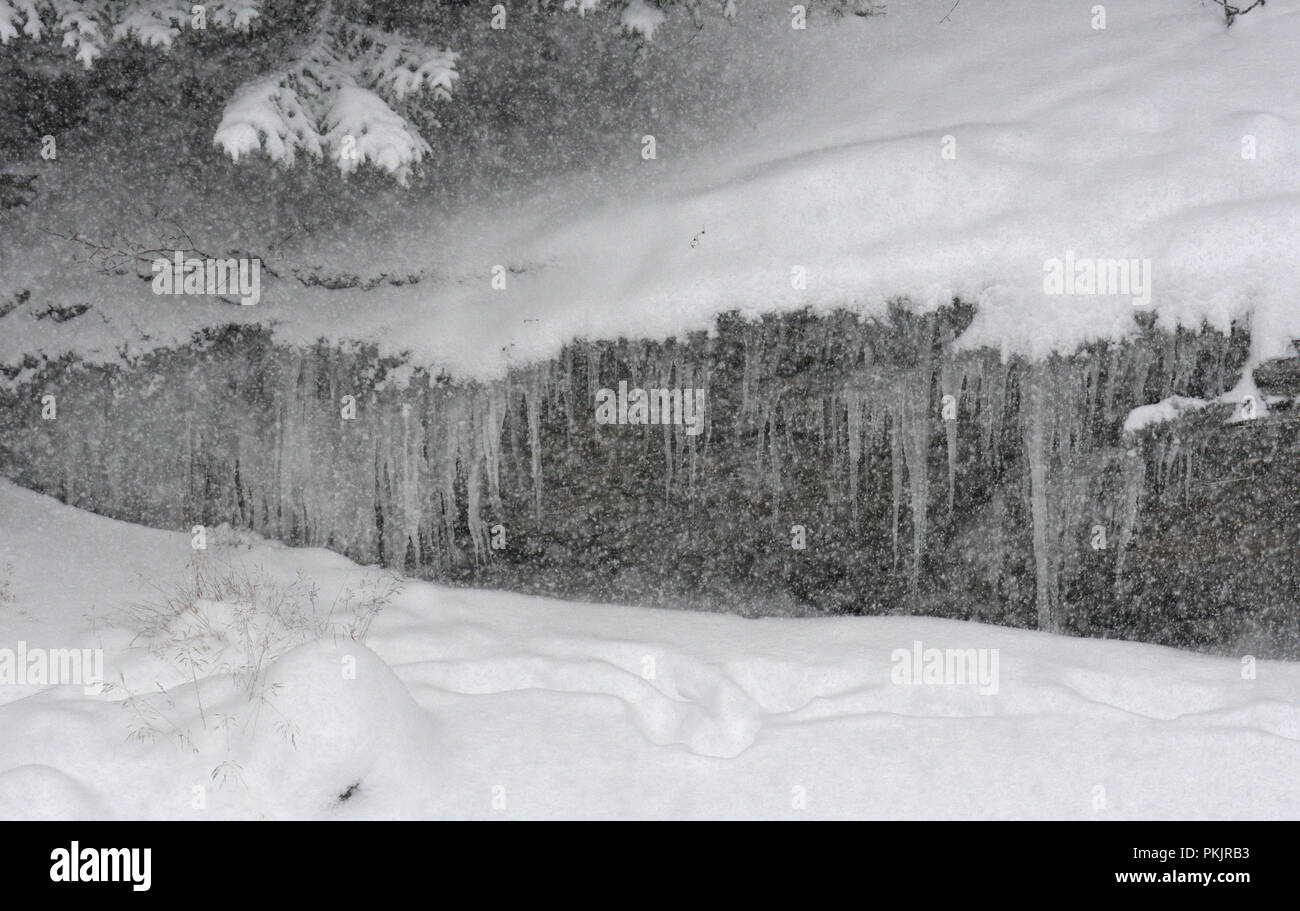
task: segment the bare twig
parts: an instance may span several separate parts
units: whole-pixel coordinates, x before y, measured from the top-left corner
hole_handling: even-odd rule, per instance
[[[1224,8],[1225,13],[1226,27],[1230,28],[1237,16],[1242,15],[1251,11],[1256,7],[1261,7],[1265,5],[1265,0],[1255,0],[1250,5],[1243,8],[1236,6],[1224,0],[1210,0]]]
[[[161,220],[176,231],[171,235],[159,231],[154,247],[122,236],[116,231],[112,231],[108,240],[90,238],[71,230],[63,233],[45,228],[40,229],[48,235],[80,245],[90,250],[88,261],[99,263],[98,271],[106,275],[118,275],[128,262],[134,265],[137,276],[147,277],[140,269],[140,262],[146,263],[152,273],[152,260],[162,257],[169,257],[175,252],[189,253],[205,259],[209,258],[207,254],[197,248],[192,238],[175,217],[161,217],[158,209],[154,206],[151,217]],[[138,210],[140,217],[150,217],[142,210]]]

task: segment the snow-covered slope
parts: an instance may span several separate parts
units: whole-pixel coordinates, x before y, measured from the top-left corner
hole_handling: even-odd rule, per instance
[[[0,685],[0,816],[219,817],[1073,817],[1300,817],[1300,666],[1259,661],[1252,680],[1240,661],[1123,642],[1079,640],[972,624],[905,617],[778,620],[573,603],[409,582],[376,618],[363,646],[343,634],[295,645],[292,636],[274,636],[251,698],[216,659],[244,636],[235,625],[204,627],[218,605],[204,604],[159,635],[136,637],[143,616],[128,605],[154,602],[192,578],[190,537],[95,517],[5,483],[0,494],[0,649],[103,647],[105,692],[88,696],[80,686]],[[317,584],[317,603],[341,620],[350,592],[377,591],[379,574],[331,554],[213,533],[204,559],[242,568],[263,587]],[[901,656],[917,649],[983,649],[984,684],[905,682]]]
[[[1258,360],[1283,355],[1300,330],[1294,291],[1300,280],[1300,9],[1281,3],[1258,8],[1225,30],[1221,9],[1203,0],[1116,0],[1106,4],[1103,29],[1091,4],[1011,0],[910,0],[877,17],[812,18],[808,30],[793,30],[787,3],[741,3],[737,24],[676,33],[665,24],[655,40],[684,45],[668,53],[725,55],[732,61],[713,131],[668,118],[643,125],[655,142],[655,160],[642,160],[643,136],[627,136],[627,166],[555,182],[522,207],[487,199],[467,213],[418,219],[376,211],[371,226],[296,252],[300,264],[343,273],[427,276],[419,284],[370,291],[305,288],[290,279],[266,279],[259,306],[243,309],[205,299],[154,297],[144,281],[72,275],[70,264],[18,251],[2,266],[6,286],[35,288],[32,304],[0,321],[0,362],[15,363],[26,352],[74,349],[96,358],[181,340],[196,326],[228,320],[273,320],[286,341],[358,337],[468,376],[496,373],[509,363],[546,358],[572,337],[664,336],[709,326],[717,311],[846,306],[877,313],[888,298],[906,295],[918,308],[944,304],[957,294],[982,306],[963,342],[1037,355],[1091,338],[1130,333],[1135,310],[1154,310],[1165,321],[1226,328],[1234,317],[1251,317]],[[1135,306],[1132,297],[1047,294],[1043,265],[1067,257],[1150,261],[1150,302]],[[65,322],[34,316],[49,304],[46,288],[94,310]],[[508,286],[492,288],[493,266],[503,267]],[[807,287],[794,288],[794,268],[803,268]]]

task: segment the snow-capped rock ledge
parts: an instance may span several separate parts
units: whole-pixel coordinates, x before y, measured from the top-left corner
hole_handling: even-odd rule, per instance
[[[961,298],[980,307],[961,344],[1035,356],[1134,332],[1134,309],[1157,313],[1162,326],[1251,323],[1255,362],[1288,354],[1300,328],[1294,293],[1300,285],[1300,166],[1300,61],[1295,52],[1300,10],[1270,3],[1225,30],[1220,9],[1199,0],[1118,0],[1106,4],[1104,29],[1089,5],[1009,0],[919,0],[893,5],[885,16],[854,17],[793,32],[788,17],[745,3],[734,27],[705,28],[692,47],[735,60],[732,80],[717,93],[755,93],[764,103],[719,109],[717,131],[705,138],[669,122],[646,124],[658,157],[644,162],[635,143],[625,171],[557,179],[522,207],[485,200],[471,211],[415,226],[376,222],[373,231],[329,238],[297,255],[361,279],[359,287],[331,290],[269,279],[258,307],[234,308],[208,299],[177,301],[153,296],[147,283],[77,271],[47,235],[0,255],[0,303],[29,288],[33,303],[0,319],[0,365],[71,350],[92,359],[185,343],[196,328],[228,322],[272,322],[285,342],[311,344],[318,338],[366,341],[467,378],[497,376],[513,365],[545,360],[574,338],[666,338],[709,328],[717,314],[847,306],[871,315],[898,298],[928,310]],[[1094,262],[1102,276],[1111,260],[1148,265],[1143,295],[1099,295],[1097,283],[1076,283],[1073,294],[1052,294],[1044,283],[1050,262]],[[365,291],[366,278],[381,275],[440,275],[440,280]],[[40,317],[49,304],[88,304],[84,317],[62,321]]]

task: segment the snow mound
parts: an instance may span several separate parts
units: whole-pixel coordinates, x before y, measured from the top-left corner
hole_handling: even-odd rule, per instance
[[[123,704],[133,722],[130,739],[139,741],[138,765],[156,769],[154,788],[174,797],[200,781],[204,791],[199,810],[219,816],[267,815],[276,818],[315,818],[335,816],[403,817],[410,815],[410,786],[417,781],[430,790],[424,812],[437,803],[439,744],[432,717],[416,705],[406,687],[370,649],[349,639],[324,639],[294,647],[272,661],[253,686],[234,674],[215,672],[194,681],[128,695]],[[172,814],[183,816],[184,804],[171,807]]]
[[[436,762],[438,746],[432,717],[420,709],[393,671],[364,645],[346,640],[313,642],[290,650],[271,665],[266,676],[266,700],[279,724],[268,725],[239,749],[247,780],[259,782],[289,807],[326,813],[399,815],[403,794],[411,782],[422,781],[432,790],[437,788]]]
[[[48,819],[53,820],[73,820],[99,817],[105,814],[105,807],[96,794],[82,782],[58,769],[47,765],[31,764],[9,769],[0,773],[0,820]]]

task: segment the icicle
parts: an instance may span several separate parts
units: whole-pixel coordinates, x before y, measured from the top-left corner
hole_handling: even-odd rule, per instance
[[[438,391],[430,384],[425,387],[420,403],[423,440],[421,451],[421,499],[424,506],[421,523],[423,534],[421,541],[427,555],[426,565],[430,563],[440,571],[445,567],[447,554],[441,543],[441,535],[439,507],[441,495],[438,486],[440,479],[436,468],[438,459],[436,446],[438,430],[436,402]]]
[[[444,406],[442,414],[442,422],[445,436],[442,463],[440,467],[440,474],[442,483],[441,504],[444,534],[449,559],[454,562],[458,557],[459,549],[456,543],[456,530],[458,510],[455,493],[455,483],[457,475],[457,461],[460,409],[452,397],[453,393],[446,393],[444,397]]]
[[[410,403],[402,403],[403,417],[409,438],[405,451],[405,461],[404,472],[406,484],[406,532],[409,540],[418,544],[422,517],[422,502],[421,491],[427,489],[423,453],[425,449],[425,427],[415,410],[417,405]],[[421,398],[421,392],[412,388],[411,393],[417,401]]]
[[[517,374],[513,370],[507,377],[503,384],[509,424],[507,435],[509,446],[511,469],[510,476],[520,480],[524,476],[523,461],[520,440],[523,428],[519,413],[519,389],[516,383]],[[598,425],[595,429],[599,431]]]
[[[858,518],[859,473],[859,462],[861,455],[862,433],[862,414],[863,406],[861,393],[855,389],[846,390],[848,447],[850,486],[851,514],[855,523]],[[838,439],[833,441],[833,447],[838,453]]]
[[[686,434],[686,444],[688,448],[689,456],[688,489],[688,510],[693,514],[696,491],[697,464],[698,452],[696,445],[696,436]]]
[[[703,418],[704,423],[703,446],[697,445],[698,435],[688,437],[691,453],[690,476],[690,507],[693,513],[697,473],[703,466],[707,458],[713,425],[712,411],[713,405],[711,395],[711,372],[707,356],[700,367],[697,379],[706,391],[706,406]]]
[[[947,450],[948,487],[947,498],[949,515],[953,515],[955,499],[955,480],[957,453],[957,421],[955,413],[952,419],[942,416],[946,434]],[[952,334],[950,329],[946,334],[940,380],[941,408],[947,396],[951,396],[953,409],[957,407],[959,388],[955,378],[955,371],[951,352]]]
[[[1127,451],[1123,466],[1123,496],[1120,528],[1116,544],[1115,585],[1116,598],[1122,597],[1123,589],[1123,576],[1127,547],[1133,536],[1139,511],[1141,497],[1145,484],[1146,460],[1136,447]]]
[[[673,427],[673,481],[680,493],[684,472],[688,473],[689,445],[690,438],[683,427]],[[676,368],[677,383],[684,388],[697,389],[697,379],[694,369],[688,369],[679,358]]]
[[[999,469],[1002,465],[1002,448],[1003,422],[1007,415],[1011,384],[1015,368],[1012,362],[999,362],[996,369],[992,391],[991,428],[989,440],[987,444],[991,457],[991,464]]]
[[[909,385],[902,396],[902,422],[906,437],[903,453],[908,473],[913,529],[913,558],[910,575],[911,591],[915,595],[919,588],[919,577],[928,525],[928,448],[929,439],[928,389],[918,391]],[[923,374],[928,388],[928,371]]]
[[[1226,390],[1226,359],[1229,348],[1227,339],[1216,348],[1215,372],[1215,383],[1214,392],[1215,396],[1221,396]]]
[[[1139,403],[1148,401],[1145,392],[1145,388],[1150,369],[1150,356],[1146,346],[1137,342],[1133,347],[1134,355],[1134,371],[1132,391],[1132,401]]]
[[[777,426],[779,401],[769,409],[768,437],[770,462],[770,484],[773,500],[772,512],[774,527],[779,527],[780,520],[781,486],[781,468]]]
[[[1086,373],[1086,377],[1080,380],[1085,384],[1085,393],[1082,397],[1079,411],[1080,445],[1082,450],[1092,450],[1097,442],[1094,418],[1097,408],[1097,401],[1096,388],[1099,382],[1099,366],[1093,354],[1090,364],[1081,369],[1081,376]]]
[[[1054,579],[1059,580],[1077,565],[1078,549],[1065,546],[1066,542],[1074,540],[1078,525],[1088,508],[1076,499],[1086,495],[1086,482],[1082,489],[1078,483],[1083,456],[1088,447],[1090,416],[1086,406],[1086,365],[1062,366],[1050,374],[1054,387],[1054,417],[1058,478],[1051,491],[1058,499],[1050,512],[1052,524],[1049,528]],[[1059,611],[1060,599],[1059,588],[1054,581],[1052,590],[1055,605]],[[1058,626],[1063,619],[1057,616]]]
[[[566,345],[563,352],[564,378],[563,398],[565,404],[566,426],[570,434],[574,433],[576,429],[574,402],[574,373],[573,364],[574,354],[572,345]]]
[[[752,413],[755,405],[753,391],[757,342],[754,338],[755,332],[753,326],[746,326],[744,332],[744,355],[742,381],[742,402],[741,413],[742,417],[749,417]]]
[[[1122,413],[1118,411],[1117,400],[1119,395],[1120,381],[1120,375],[1123,369],[1122,345],[1108,343],[1105,349],[1105,359],[1106,363],[1105,376],[1102,392],[1103,414],[1106,425],[1111,426],[1122,417]]]
[[[1161,392],[1158,397],[1162,399],[1174,394],[1177,350],[1177,330],[1171,330],[1163,339],[1163,349],[1160,354],[1161,379],[1160,388]]]
[[[1033,547],[1036,571],[1036,597],[1039,630],[1058,632],[1055,611],[1055,581],[1047,487],[1048,483],[1046,409],[1046,366],[1032,365],[1027,378],[1029,400],[1025,424],[1025,442],[1030,471],[1030,492]]]
[[[833,397],[822,396],[819,400],[820,410],[818,428],[818,455],[824,458],[827,445],[827,418],[829,413],[832,427],[831,432],[831,439],[835,439],[835,427],[837,402]],[[838,474],[838,458],[833,461],[835,468],[834,474]]]
[[[485,458],[484,442],[487,435],[486,428],[478,425],[471,429],[470,437],[472,441],[469,446],[468,463],[469,469],[466,483],[467,499],[467,522],[476,564],[483,561],[487,534],[486,525],[481,516],[481,483],[482,465]],[[478,409],[474,409],[470,412],[478,422],[479,417]]]
[[[818,462],[825,465],[827,449],[830,453],[831,471],[824,479],[824,495],[827,501],[846,500],[847,496],[841,479],[843,470],[842,465],[844,459],[839,442],[841,435],[839,429],[841,423],[840,412],[844,389],[839,396],[832,394],[819,397],[819,435]]]
[[[674,474],[673,443],[673,426],[672,421],[661,416],[664,462],[664,485],[665,501],[670,501]],[[665,389],[672,388],[672,375],[674,366],[670,358],[666,357],[661,354],[658,373],[659,379],[658,388]],[[681,373],[679,368],[677,375],[679,388],[683,386],[680,380]],[[647,390],[647,395],[654,396],[654,390]]]
[[[1088,364],[1087,392],[1085,408],[1090,417],[1096,410],[1100,395],[1100,376],[1102,357],[1099,349],[1094,348],[1090,353]]]
[[[982,435],[980,428],[980,411],[983,406],[981,401],[982,361],[978,354],[964,353],[958,355],[955,364],[953,383],[957,390],[964,390],[967,398],[967,409],[971,419],[971,429],[975,444],[975,456],[977,460],[983,458]]]
[[[903,448],[901,430],[901,407],[892,412],[890,434],[891,440],[892,500],[891,529],[893,568],[897,569],[899,554],[899,545],[898,532],[902,492]]]
[[[712,373],[706,361],[703,371],[703,384],[706,391],[706,407],[703,420],[705,428],[703,450],[701,457],[707,460],[714,422],[713,413],[711,382]]]
[[[912,496],[913,528],[913,557],[911,581],[913,595],[917,595],[928,529],[929,482],[928,461],[931,432],[931,390],[933,374],[933,349],[934,331],[932,318],[926,318],[919,339],[919,364],[915,380],[909,385],[912,395],[910,406],[912,457],[913,466],[909,467]]]
[[[531,464],[533,485],[534,519],[540,523],[542,512],[542,474],[540,428],[540,407],[541,385],[540,367],[533,372],[531,384],[527,396],[527,415],[531,456]]]
[[[984,466],[996,469],[1001,465],[1001,442],[1002,422],[1007,400],[1007,393],[1012,367],[999,359],[995,362],[990,355],[973,354],[969,376],[973,377],[974,391],[973,409],[976,413],[978,422],[978,442],[977,449]]]
[[[586,406],[593,406],[600,386],[600,364],[602,352],[600,347],[593,343],[587,342],[583,344],[586,357],[586,363],[588,387]]]
[[[485,419],[482,423],[482,441],[489,486],[489,500],[494,510],[501,511],[502,507],[500,487],[501,438],[505,412],[505,394],[502,382],[493,382],[488,388],[486,394],[487,403]]]

